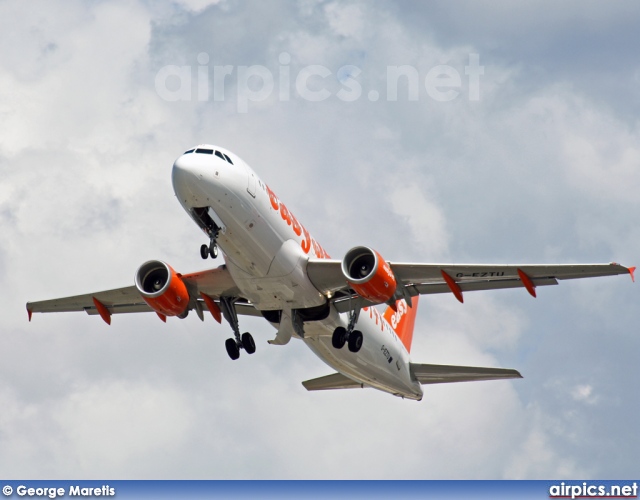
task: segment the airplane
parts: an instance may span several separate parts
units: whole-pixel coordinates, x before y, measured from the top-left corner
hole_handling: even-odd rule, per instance
[[[231,360],[239,359],[241,350],[252,355],[257,349],[250,332],[240,333],[239,315],[262,316],[277,330],[271,345],[285,345],[293,338],[299,339],[336,372],[301,383],[308,391],[357,388],[374,388],[402,398],[421,401],[423,384],[522,378],[518,370],[510,369],[412,363],[410,354],[419,296],[425,294],[451,293],[462,304],[465,292],[494,289],[523,288],[535,298],[537,287],[558,284],[558,280],[630,274],[633,281],[635,267],[628,268],[616,263],[602,264],[519,265],[408,263],[387,261],[377,251],[365,246],[355,246],[340,260],[332,258],[274,192],[240,157],[226,149],[215,145],[201,144],[178,157],[172,166],[172,182],[175,195],[184,209],[206,236],[208,242],[199,247],[202,259],[217,258],[220,249],[225,261],[221,266],[183,275],[161,260],[144,262],[135,273],[134,285],[76,296],[26,303],[30,322],[34,313],[80,311],[99,316],[109,325],[114,314],[154,311],[164,323],[170,317],[184,318],[193,310],[203,322],[205,310],[219,323],[225,318],[234,334],[224,344]],[[386,307],[382,313],[376,306]]]

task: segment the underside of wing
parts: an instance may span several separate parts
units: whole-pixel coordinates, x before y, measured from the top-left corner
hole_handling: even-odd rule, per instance
[[[333,374],[313,379],[302,382],[302,385],[309,391],[344,389],[363,388],[364,385],[351,379],[340,373],[335,373]]]
[[[411,363],[410,368],[415,379],[422,384],[434,384],[460,382],[491,380],[522,378],[521,374],[518,371],[511,369],[473,367],[447,365],[417,364]]]
[[[453,293],[462,302],[462,292],[485,290],[516,288],[526,288],[531,295],[535,296],[535,288],[539,286],[555,285],[561,280],[631,274],[632,278],[635,268],[628,268],[616,263],[604,264],[567,264],[549,265],[543,264],[503,265],[481,264],[439,264],[395,263],[391,262],[390,265],[398,285],[406,289],[402,292],[412,296],[426,294]],[[355,296],[341,270],[342,261],[336,260],[310,259],[307,266],[307,272],[310,279],[319,291],[332,297],[338,311],[343,312],[351,310],[350,299]],[[373,305],[365,300],[363,305]]]
[[[44,313],[57,312],[85,311],[89,314],[98,314],[94,301],[95,299],[106,306],[112,314],[138,312],[148,312],[153,310],[144,302],[135,285],[126,287],[93,293],[41,301],[27,303],[27,310],[31,312],[40,312]]]
[[[59,312],[84,311],[91,316],[100,314],[99,307],[104,306],[108,315],[115,314],[141,312],[153,312],[152,308],[146,303],[136,287],[132,286],[61,298],[27,303],[27,308],[30,318],[32,313],[38,312],[42,313]],[[205,294],[214,301],[222,296],[239,297],[239,290],[227,269],[224,265],[217,268],[180,276],[192,297],[193,305],[205,310],[209,310],[206,302],[202,300],[200,294]],[[248,302],[239,301],[235,303],[236,314],[260,316],[261,314]]]

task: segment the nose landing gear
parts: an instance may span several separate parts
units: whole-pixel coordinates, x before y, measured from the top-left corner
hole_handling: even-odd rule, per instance
[[[212,239],[209,245],[202,244],[200,248],[200,254],[202,259],[206,259],[210,256],[214,260],[218,255],[218,248],[215,239]]]

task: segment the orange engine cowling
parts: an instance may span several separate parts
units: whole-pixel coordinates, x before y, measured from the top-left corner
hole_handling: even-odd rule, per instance
[[[135,276],[135,285],[147,304],[155,311],[166,316],[179,316],[184,317],[188,311],[189,299],[189,294],[185,284],[178,273],[166,263],[159,261],[148,261],[139,268]]]
[[[362,246],[360,247],[355,247],[348,251],[342,262],[342,271],[348,282],[355,292],[365,299],[377,303],[384,303],[390,300],[394,296],[397,285],[393,272],[388,264],[377,251]]]

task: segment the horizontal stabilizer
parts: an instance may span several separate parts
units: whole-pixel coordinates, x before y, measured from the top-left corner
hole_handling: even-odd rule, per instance
[[[302,382],[302,385],[309,391],[340,389],[364,388],[362,384],[351,379],[340,373],[335,373],[333,374],[313,379]]]
[[[521,374],[517,371],[512,369],[490,368],[446,365],[418,364],[410,363],[411,371],[416,380],[422,384],[431,384],[461,382],[504,379],[522,378]]]

